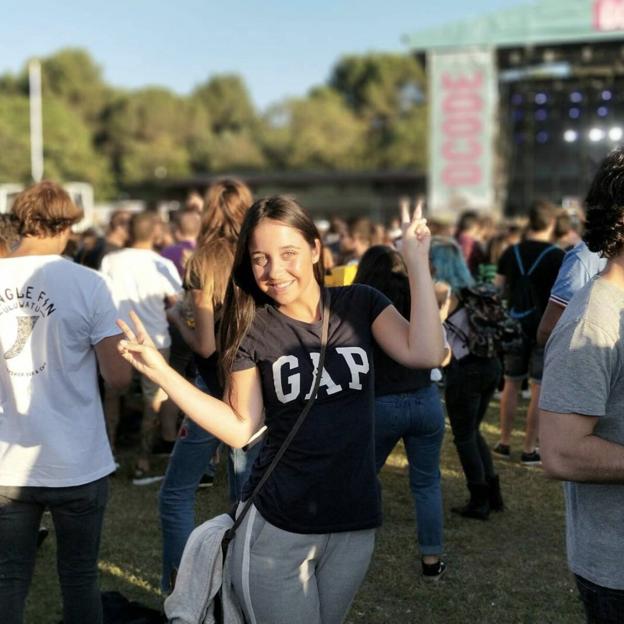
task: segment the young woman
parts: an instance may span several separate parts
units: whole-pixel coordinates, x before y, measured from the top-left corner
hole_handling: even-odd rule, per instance
[[[374,347],[375,389],[375,456],[377,472],[381,469],[399,440],[403,439],[409,465],[409,482],[416,509],[418,536],[423,576],[427,580],[438,580],[447,567],[440,557],[443,550],[443,515],[439,463],[445,427],[444,414],[437,386],[431,381],[431,369],[416,370],[402,366],[387,356],[378,346]],[[368,249],[360,261],[354,282],[373,286],[389,298],[401,314],[409,318],[411,304],[407,268],[399,252],[387,246],[377,245]]]
[[[466,505],[452,508],[452,511],[464,517],[484,520],[488,518],[490,511],[503,511],[503,504],[498,477],[495,471],[489,448],[480,431],[480,426],[499,381],[502,370],[498,357],[488,358],[478,357],[469,353],[465,339],[466,334],[470,331],[466,311],[461,304],[460,293],[462,288],[472,286],[474,282],[458,245],[451,239],[438,239],[432,243],[430,252],[432,268],[436,278],[450,285],[451,293],[445,325],[452,354],[451,362],[447,369],[445,391],[445,402],[454,437],[454,441],[465,476],[470,497]]]
[[[247,186],[238,180],[224,179],[213,183],[207,192],[201,230],[195,251],[187,263],[184,283],[186,294],[182,306],[173,307],[167,316],[195,353],[195,361],[198,374],[194,384],[201,390],[217,397],[223,396],[223,389],[219,379],[215,332],[221,317],[226,288],[230,276],[238,236],[245,213],[252,204],[252,195]],[[195,525],[194,510],[196,491],[221,441],[186,417],[176,440],[159,496],[159,506],[163,539],[163,566],[161,585],[164,592],[172,591],[174,573],[179,566],[185,544]],[[247,479],[258,448],[254,447],[249,453],[233,448],[228,463],[228,478],[232,503],[239,499],[243,484]]]
[[[429,233],[419,205],[412,219],[403,211],[403,253],[407,264],[412,300],[409,323],[380,292],[362,284],[332,289],[327,353],[317,399],[308,417],[240,527],[232,546],[233,584],[248,622],[282,624],[335,624],[342,622],[368,567],[374,544],[374,530],[382,521],[374,458],[373,414],[374,410],[373,342],[403,365],[426,369],[440,364],[444,355],[443,336],[428,263]],[[121,321],[127,337],[119,350],[140,371],[151,376],[192,419],[231,446],[242,447],[266,421],[268,433],[242,497],[247,499],[306,403],[313,381],[320,348],[323,284],[322,245],[314,223],[293,199],[277,196],[258,201],[249,209],[242,226],[223,312],[221,363],[227,382],[224,403],[193,388],[165,364],[135,316],[136,334]]]

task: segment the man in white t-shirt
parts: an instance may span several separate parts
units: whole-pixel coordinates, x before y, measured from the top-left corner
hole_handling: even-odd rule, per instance
[[[114,297],[122,318],[129,322],[129,311],[134,310],[139,315],[158,349],[167,357],[171,341],[165,309],[174,304],[183,287],[178,272],[173,262],[161,256],[153,250],[157,229],[155,214],[148,212],[133,214],[129,228],[131,240],[131,247],[107,255],[102,259],[101,272],[110,279]],[[153,438],[154,428],[160,408],[166,396],[154,383],[142,375],[141,382],[144,406],[141,439],[141,451],[136,464],[133,482],[140,486],[161,479],[162,475],[151,474],[149,459]],[[113,437],[117,422],[118,398],[109,394],[106,404],[109,432]]]
[[[12,208],[21,238],[19,246],[0,261],[0,620],[5,624],[21,624],[35,559],[38,528],[43,512],[49,508],[54,521],[57,544],[58,571],[63,594],[63,621],[69,624],[102,622],[102,608],[98,582],[97,560],[104,512],[108,496],[108,476],[115,468],[107,436],[97,382],[97,367],[109,386],[121,388],[130,383],[131,370],[116,351],[121,334],[115,323],[118,315],[105,278],[93,271],[60,257],[69,239],[71,226],[82,218],[82,212],[59,185],[44,181],[18,195]]]

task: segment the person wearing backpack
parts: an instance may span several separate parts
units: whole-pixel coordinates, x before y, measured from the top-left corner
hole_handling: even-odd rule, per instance
[[[564,251],[552,243],[558,208],[550,202],[539,200],[534,203],[529,212],[529,226],[523,241],[508,248],[500,258],[494,285],[502,289],[507,300],[509,314],[521,324],[523,331],[522,345],[514,353],[506,353],[504,357],[504,385],[500,403],[500,417],[501,435],[500,440],[493,450],[500,457],[509,458],[511,454],[510,445],[511,435],[518,402],[518,396],[523,380],[528,376],[531,393],[527,416],[523,449],[520,460],[527,465],[536,465],[542,462],[537,448],[538,404],[543,365],[543,349],[536,341],[537,329],[564,256]]]
[[[445,404],[452,430],[454,442],[464,474],[470,497],[466,504],[450,508],[452,512],[466,518],[487,520],[491,511],[503,511],[504,507],[499,481],[488,445],[479,430],[492,397],[498,385],[502,370],[494,342],[487,339],[487,327],[477,337],[471,309],[473,301],[479,299],[482,306],[479,312],[482,320],[486,321],[485,307],[490,300],[494,304],[493,298],[480,294],[489,287],[476,287],[459,247],[452,239],[439,238],[432,240],[430,251],[430,261],[435,279],[450,285],[450,296],[443,320],[452,355],[450,363],[446,369],[445,392]]]

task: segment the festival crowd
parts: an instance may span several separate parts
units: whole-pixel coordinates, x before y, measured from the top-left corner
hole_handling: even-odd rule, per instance
[[[168,621],[331,624],[342,623],[366,574],[382,517],[378,474],[399,441],[403,440],[415,513],[420,573],[424,581],[439,582],[445,572],[440,456],[447,418],[466,484],[466,500],[453,502],[452,512],[471,523],[505,511],[504,490],[494,459],[515,458],[565,483],[568,558],[589,622],[624,622],[624,540],[620,539],[624,508],[623,342],[624,276],[624,150],[614,150],[601,165],[588,192],[583,210],[571,213],[545,200],[536,201],[522,218],[500,222],[487,213],[466,210],[454,224],[424,217],[423,202],[400,199],[399,217],[384,225],[366,218],[315,220],[290,196],[254,198],[248,186],[236,179],[215,180],[203,197],[195,193],[165,222],[152,212],[113,211],[106,232],[71,232],[83,215],[60,185],[46,180],[23,191],[0,221],[0,617],[5,624],[20,624],[42,533],[42,514],[49,510],[54,524],[65,624],[103,623],[97,563],[110,477],[119,468],[118,451],[132,393],[140,390],[142,411],[132,464],[132,483],[137,487],[158,483],[162,552],[161,587]],[[226,458],[231,517],[195,528],[196,490],[213,485],[218,457]],[[499,397],[500,439],[491,449],[480,429],[493,395]],[[512,447],[512,433],[522,394],[529,398],[521,448]],[[166,471],[159,471],[155,455],[168,456]]]

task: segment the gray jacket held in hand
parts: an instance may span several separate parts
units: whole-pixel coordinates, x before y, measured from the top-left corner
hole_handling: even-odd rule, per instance
[[[237,599],[232,588],[229,564],[231,558],[228,553],[224,566],[221,544],[226,531],[235,523],[229,514],[222,514],[198,526],[190,535],[184,550],[173,593],[164,601],[165,612],[170,624],[222,624],[215,619],[215,598],[220,589],[223,608],[223,624],[244,624],[244,618]]]

